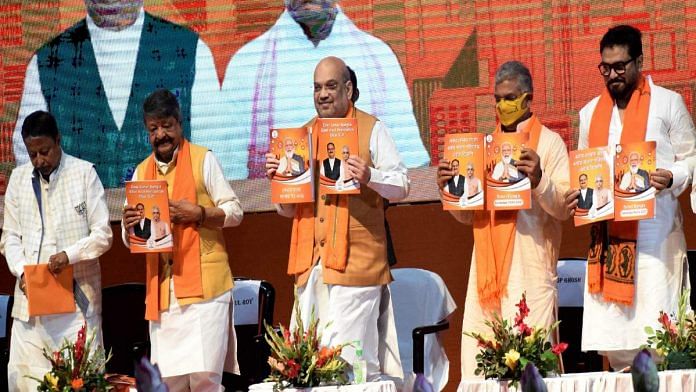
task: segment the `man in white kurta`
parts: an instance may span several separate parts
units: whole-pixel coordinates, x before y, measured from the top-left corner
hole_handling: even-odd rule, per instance
[[[384,121],[376,120],[370,131],[367,151],[362,149],[360,155],[345,155],[341,168],[360,183],[361,195],[341,195],[354,198],[350,205],[360,208],[351,209],[347,241],[350,254],[344,271],[338,271],[325,266],[318,249],[328,247],[331,240],[314,238],[313,245],[312,264],[305,270],[294,274],[304,325],[308,325],[313,306],[321,325],[328,325],[322,336],[322,344],[332,346],[356,341],[360,342],[367,368],[367,381],[374,381],[386,376],[398,382],[403,378],[389,291],[386,285],[391,279],[386,254],[382,198],[397,202],[408,195],[410,184],[405,166]],[[316,111],[320,117],[345,117],[357,112],[350,102],[352,88],[344,62],[333,56],[321,61],[315,71],[315,99]],[[278,204],[278,214],[297,220],[297,204]],[[270,153],[266,158],[269,177],[273,175],[280,162]],[[356,359],[355,350],[347,347],[342,351],[342,357],[351,363]],[[365,195],[379,196],[379,207],[369,205],[364,199]],[[333,195],[321,195],[315,204],[330,205]],[[323,216],[312,217],[318,228],[327,224]],[[370,115],[359,113],[358,127],[362,117]],[[359,257],[370,261],[359,262]],[[366,156],[372,162],[368,167]]]
[[[320,60],[329,56],[341,57],[360,77],[361,83],[360,93],[361,107],[390,125],[391,134],[406,167],[426,165],[430,158],[421,140],[406,82],[397,58],[387,44],[358,28],[343,12],[334,0],[302,2],[295,0],[285,0],[286,9],[270,29],[237,51],[228,65],[222,90],[226,108],[229,112],[228,127],[207,131],[198,141],[209,146],[219,155],[227,179],[258,178],[265,176],[264,155],[268,150],[268,131],[272,128],[297,127],[316,114],[310,101],[297,99],[297,93],[312,85],[312,71]],[[322,38],[309,39],[298,20],[301,7],[317,7],[317,3],[330,3],[330,9],[317,13],[317,18],[330,12],[334,19],[329,18]]]
[[[242,222],[243,212],[239,200],[224,177],[219,162],[210,150],[204,152],[201,168],[201,181],[212,206],[204,206],[200,198],[197,205],[182,199],[169,201],[170,217],[173,224],[195,224],[200,236],[201,258],[201,278],[204,296],[198,299],[183,298],[176,293],[176,271],[164,279],[171,284],[163,289],[162,275],[155,290],[160,290],[161,295],[168,295],[168,308],[159,310],[159,320],[150,320],[151,362],[158,364],[164,381],[171,391],[223,391],[221,384],[223,370],[238,374],[236,359],[236,340],[232,319],[232,303],[231,276],[222,238],[222,228],[236,226]],[[145,101],[145,119],[154,153],[152,157],[158,177],[167,178],[170,198],[176,185],[176,170],[181,170],[180,148],[185,141],[182,137],[180,119],[181,114],[176,98],[168,90],[158,90]],[[124,209],[122,225],[122,236],[124,244],[128,245],[128,229],[138,223],[138,213],[134,206],[127,205]],[[223,280],[229,283],[229,288],[218,295],[207,296],[221,280],[210,276],[209,271],[225,276]],[[163,252],[160,256],[160,272],[172,265],[175,255]],[[135,172],[133,180],[145,179],[141,175],[142,163]],[[214,253],[219,253],[223,263],[222,267],[217,259],[205,260]],[[191,151],[205,149],[199,146],[191,145]],[[204,250],[212,246],[212,250],[206,254]],[[217,248],[210,243],[218,242]]]
[[[5,257],[10,271],[17,279],[14,292],[13,321],[8,369],[8,391],[36,391],[37,381],[24,377],[28,375],[41,379],[52,367],[42,354],[42,349],[55,350],[61,346],[65,338],[74,342],[80,329],[86,322],[89,334],[94,334],[96,343],[101,345],[101,286],[99,257],[111,247],[112,233],[102,185],[92,164],[62,152],[57,126],[50,113],[38,112],[27,117],[22,128],[24,139],[33,157],[32,162],[21,165],[12,171],[4,200],[4,221],[0,250]],[[85,296],[76,300],[76,311],[72,313],[37,316],[29,316],[27,298],[24,291],[24,266],[36,264],[49,264],[49,271],[56,272],[68,264],[72,265],[77,292]]]
[[[605,301],[601,293],[591,294],[585,290],[582,342],[582,351],[596,350],[606,353],[612,367],[616,369],[629,365],[640,346],[646,344],[647,337],[645,327],[659,328],[658,318],[660,310],[671,313],[676,311],[681,291],[688,279],[683,220],[677,197],[690,185],[693,168],[692,160],[696,154],[696,132],[688,110],[679,94],[654,84],[650,77],[646,77],[646,83],[650,83],[650,100],[645,141],[656,141],[656,168],[671,172],[672,183],[658,192],[656,199],[655,218],[642,220],[638,223],[637,252],[635,272],[635,293],[632,305],[628,306]],[[589,147],[591,119],[600,98],[596,96],[580,112],[578,150]],[[622,43],[603,47],[602,56],[604,62],[607,54],[623,56],[622,61],[632,57],[637,59],[634,63],[625,65],[624,80],[630,72],[639,73],[642,62],[642,47],[639,56],[629,55],[629,45]],[[615,101],[609,127],[608,145],[613,148],[620,142],[623,126],[622,113]],[[605,79],[616,77],[616,71],[610,69],[610,76],[605,75]],[[651,186],[656,186],[654,171],[651,175]]]
[[[69,130],[78,139],[83,136],[87,138],[104,133],[110,138],[103,143],[94,139],[83,145],[77,140],[65,151],[78,156],[94,155],[100,177],[106,188],[121,187],[124,181],[129,179],[135,165],[149,147],[145,138],[135,138],[141,135],[141,99],[153,90],[142,91],[148,86],[169,88],[191,105],[186,107],[185,125],[189,123],[193,134],[198,135],[216,127],[218,112],[219,84],[212,54],[208,47],[200,38],[196,39],[194,33],[185,28],[155,17],[144,11],[141,0],[116,4],[104,4],[100,2],[86,1],[87,14],[84,22],[94,56],[83,54],[85,63],[93,58],[97,69],[90,72],[90,83],[96,83],[97,89],[104,91],[106,99],[105,104],[85,92],[80,95],[84,101],[75,100],[71,110],[87,117],[94,116],[94,120],[70,124],[71,120],[59,122],[59,128],[65,133]],[[35,110],[61,111],[45,98],[51,94],[51,87],[42,84],[38,52],[31,59],[26,70],[23,93],[13,138],[14,155],[18,165],[28,162],[28,155],[22,142],[20,128],[24,118]],[[148,21],[154,21],[170,29],[192,37],[194,43],[185,50],[196,52],[190,68],[178,70],[176,62],[162,66],[158,71],[145,64],[154,51],[171,51],[176,39],[161,32],[154,39],[142,40],[144,30],[153,28]],[[118,143],[128,143],[131,135],[124,136],[125,132],[132,132],[137,145],[132,148],[140,153],[119,147]],[[167,75],[172,74],[175,69],[191,81],[170,80]],[[71,89],[67,81],[57,89],[63,91]],[[151,42],[155,47],[140,48],[142,42]],[[84,79],[80,82],[79,78],[74,83],[86,90]],[[105,106],[104,112],[97,112],[95,108],[100,110]],[[65,73],[79,75],[76,71]],[[107,171],[107,166],[114,167]]]
[[[536,149],[524,149],[517,163],[517,171],[529,177],[532,184],[530,209],[517,211],[509,273],[506,287],[502,288],[503,294],[493,307],[483,305],[480,299],[477,275],[477,242],[472,253],[468,284],[466,294],[462,331],[483,333],[491,330],[484,324],[496,313],[506,320],[513,320],[518,310],[516,305],[525,293],[530,312],[526,322],[530,327],[548,327],[556,321],[557,297],[556,281],[557,277],[556,269],[561,241],[562,221],[567,218],[563,196],[569,187],[569,169],[567,148],[560,135],[540,124],[541,128]],[[527,68],[516,60],[502,65],[496,74],[496,100],[500,102],[511,96],[521,97],[525,93],[532,97],[532,85],[531,76]],[[461,370],[463,378],[473,377],[477,366],[475,357],[481,351],[475,339],[462,334],[461,347]],[[530,122],[539,121],[531,112],[530,102],[525,99],[526,105],[516,119],[502,128],[506,132],[524,132],[531,127]],[[474,211],[450,211],[456,220],[467,225],[474,225]],[[447,161],[441,161],[438,172],[438,183],[444,183],[451,175]],[[502,241],[499,237],[492,241]]]

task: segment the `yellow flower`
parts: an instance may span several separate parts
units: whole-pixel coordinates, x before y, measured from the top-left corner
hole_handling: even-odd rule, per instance
[[[57,388],[58,384],[58,378],[51,373],[53,372],[49,372],[45,374],[44,379],[55,389]]]
[[[661,357],[665,357],[666,355],[666,351],[662,348],[658,348],[654,351],[656,351],[657,355]]]
[[[533,343],[535,338],[533,334],[530,335],[525,337],[524,336],[524,341],[529,344]]]
[[[514,370],[517,366],[520,357],[520,353],[513,349],[510,349],[504,356],[506,366],[507,366],[512,370]]]

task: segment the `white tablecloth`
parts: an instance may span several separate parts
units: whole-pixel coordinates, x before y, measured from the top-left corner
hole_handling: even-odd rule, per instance
[[[338,391],[343,392],[396,392],[396,387],[394,381],[382,381],[378,382],[371,382],[353,385],[333,386],[325,386],[312,388],[298,389],[290,388],[282,390],[285,392],[334,392]],[[249,387],[249,392],[272,392],[274,383],[270,382],[265,383],[254,384]]]
[[[549,392],[596,392],[633,391],[631,373],[619,373],[597,372],[595,373],[587,373],[565,374],[560,377],[544,379]],[[660,384],[660,392],[696,391],[696,370],[676,370],[659,372]],[[494,380],[466,379],[459,384],[458,392],[493,392],[518,391],[513,388],[507,388],[507,382],[501,382]]]

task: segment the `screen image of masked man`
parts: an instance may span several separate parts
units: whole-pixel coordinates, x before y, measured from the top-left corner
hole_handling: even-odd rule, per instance
[[[389,376],[399,383],[403,377],[388,285],[393,280],[387,260],[383,197],[395,202],[407,197],[410,185],[406,170],[385,123],[353,106],[351,101],[352,85],[345,63],[337,57],[329,57],[319,62],[314,73],[314,101],[318,118],[357,118],[360,155],[351,155],[341,163],[347,173],[361,184],[359,195],[319,195],[314,203],[276,205],[279,214],[293,219],[288,270],[288,274],[294,277],[305,326],[308,324],[312,306],[322,323],[330,323],[322,336],[323,344],[331,346],[360,340],[367,366],[367,381]],[[267,177],[272,178],[280,162],[271,154],[266,154]],[[351,364],[355,359],[355,350],[345,348],[341,356]],[[313,125],[317,115],[307,125]]]
[[[268,130],[272,128],[295,127],[303,123],[315,113],[311,102],[296,101],[297,93],[312,85],[312,70],[321,59],[330,56],[340,57],[359,75],[361,82],[360,97],[361,105],[390,126],[392,136],[407,167],[415,167],[429,164],[429,156],[421,140],[404,74],[396,56],[386,43],[358,28],[346,15],[335,0],[284,0],[285,10],[270,29],[238,50],[228,64],[222,89],[224,102],[229,111],[228,126],[207,133],[200,140],[219,154],[227,179],[260,178],[265,175],[264,155],[268,150]]]
[[[569,169],[567,149],[560,135],[542,125],[540,119],[532,113],[530,101],[533,97],[532,77],[525,65],[517,61],[510,61],[501,65],[495,76],[496,109],[500,125],[494,132],[526,132],[530,134],[529,143],[521,151],[516,168],[530,179],[532,191],[531,209],[516,211],[450,211],[455,219],[464,224],[473,226],[474,246],[465,301],[462,332],[490,333],[490,328],[484,324],[496,314],[507,320],[512,320],[518,310],[516,306],[525,292],[529,311],[528,325],[547,328],[555,322],[557,305],[556,267],[560,249],[563,220],[567,219],[564,195],[569,187]],[[461,347],[462,377],[473,377],[477,366],[476,357],[480,350],[475,339],[462,334]],[[438,167],[437,184],[441,187],[454,175],[447,160],[441,160]],[[508,109],[513,106],[517,107],[516,112]]]
[[[166,180],[169,194],[169,211],[175,248],[169,253],[149,253],[146,257],[146,318],[149,322],[152,361],[158,365],[164,381],[171,391],[187,390],[198,391],[222,391],[222,370],[238,374],[236,359],[236,338],[232,321],[232,293],[233,281],[222,231],[223,227],[238,226],[242,221],[243,213],[240,202],[224,176],[215,155],[206,148],[189,142],[184,138],[181,123],[181,111],[176,97],[169,90],[159,89],[148,96],[143,105],[145,128],[151,144],[151,154],[138,165],[133,180]],[[139,215],[134,206],[128,205],[124,207],[121,238],[128,247],[128,230],[139,221]],[[157,230],[153,215],[153,233]]]
[[[28,156],[21,139],[20,125],[28,114],[38,110],[47,110],[55,116],[62,135],[62,146],[67,153],[94,163],[104,187],[111,188],[123,186],[124,181],[129,180],[136,165],[151,149],[142,130],[142,104],[146,96],[157,88],[167,88],[176,94],[181,103],[183,119],[182,125],[185,136],[190,137],[192,129],[210,129],[215,126],[215,115],[210,112],[219,97],[219,85],[211,51],[193,31],[150,14],[143,9],[143,0],[85,0],[86,17],[51,40],[38,49],[27,66],[22,97],[13,139],[14,154],[18,166],[28,161]]]
[[[10,271],[17,279],[15,286],[9,363],[7,370],[9,392],[37,390],[38,382],[24,376],[30,376],[42,379],[51,368],[51,363],[41,354],[44,347],[52,352],[62,346],[65,338],[74,342],[82,326],[86,323],[88,337],[94,332],[95,344],[102,345],[101,318],[101,281],[99,257],[111,248],[112,234],[103,187],[92,164],[69,155],[61,149],[61,136],[54,118],[50,113],[39,111],[25,117],[21,130],[25,146],[32,156],[31,161],[13,169],[4,199],[4,222],[0,244],[0,251],[5,257]],[[47,264],[50,273],[58,273],[69,264],[73,267],[74,290],[77,311],[70,313],[30,316],[25,287],[24,267],[33,264]]]
[[[654,84],[650,77],[641,73],[644,59],[640,31],[632,26],[622,25],[609,29],[600,42],[601,63],[598,68],[606,86],[603,92],[588,103],[580,112],[578,149],[607,146],[650,140],[656,141],[656,171],[649,173],[650,185],[657,189],[655,218],[637,221],[598,223],[592,227],[585,292],[581,350],[596,350],[607,357],[612,368],[620,369],[631,364],[634,356],[647,339],[646,327],[661,328],[658,321],[659,312],[672,313],[676,311],[683,284],[688,281],[685,237],[678,197],[690,184],[696,143],[696,132],[689,112],[679,94]],[[577,190],[571,190],[566,197],[570,215],[576,206]]]

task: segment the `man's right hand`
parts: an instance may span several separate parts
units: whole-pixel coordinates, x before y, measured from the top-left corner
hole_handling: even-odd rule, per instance
[[[130,205],[126,205],[123,210],[122,220],[122,224],[127,231],[134,226],[140,221],[141,217],[139,212],[137,211],[136,206]]]
[[[451,168],[449,160],[443,159],[439,162],[437,173],[437,182],[439,189],[443,189],[449,180],[453,178],[453,172]]]
[[[26,295],[26,284],[24,274],[22,274],[20,278],[19,287],[22,292]]]
[[[266,175],[268,179],[271,179],[275,174],[280,162],[273,153],[268,153],[265,155],[266,161],[265,165],[266,171]]]
[[[580,190],[570,189],[564,193],[564,195],[566,208],[566,212],[569,217],[571,217],[575,214],[575,210],[577,207],[578,201],[578,197],[580,194]]]

